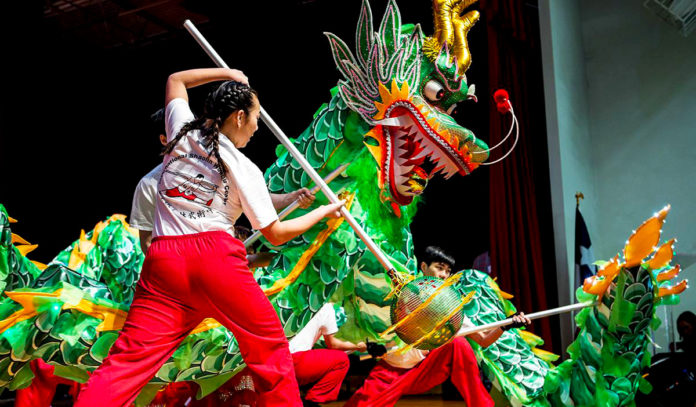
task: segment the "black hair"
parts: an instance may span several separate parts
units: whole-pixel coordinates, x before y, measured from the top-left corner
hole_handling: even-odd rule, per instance
[[[220,128],[227,117],[236,111],[241,110],[248,114],[254,102],[254,97],[258,93],[248,85],[234,81],[225,81],[217,89],[209,93],[205,102],[203,115],[184,125],[173,139],[166,146],[163,155],[171,152],[180,139],[190,131],[200,129],[204,147],[211,149],[209,156],[213,155],[216,160],[216,165],[221,174],[227,174],[227,167],[221,158],[219,152],[219,142]],[[207,120],[212,120],[212,125],[206,125]]]
[[[435,246],[427,246],[424,252],[423,260],[428,266],[434,262],[440,262],[449,265],[450,268],[454,268],[455,262],[454,258],[439,247]]]
[[[677,321],[677,329],[679,330],[678,326],[680,322],[685,322],[689,324],[694,328],[692,329],[696,329],[696,314],[690,311],[685,311],[678,316]],[[683,337],[682,332],[679,332],[680,335],[680,337]]]
[[[150,116],[149,125],[149,133],[158,135],[165,134],[164,113],[164,109],[159,109]]]
[[[243,241],[250,237],[252,235],[252,231],[248,228],[244,226],[240,225],[234,225],[234,231],[235,235],[239,240]]]

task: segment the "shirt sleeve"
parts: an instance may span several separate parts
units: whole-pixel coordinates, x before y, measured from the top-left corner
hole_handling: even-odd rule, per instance
[[[319,312],[322,313],[323,325],[323,335],[332,335],[338,332],[338,328],[336,318],[336,314],[333,305],[328,303],[321,308]]]
[[[466,315],[463,315],[462,324],[460,329],[457,333],[457,335],[461,335],[463,330],[467,329],[468,328],[476,326]]]
[[[153,227],[153,220],[155,208],[154,197],[148,194],[145,179],[142,179],[138,184],[134,193],[130,218],[130,226],[131,226],[139,230],[152,231]]]
[[[466,315],[462,315],[463,319],[462,320],[462,328],[467,328],[475,326],[475,325]]]
[[[257,230],[263,229],[279,218],[273,204],[262,174],[260,170],[249,160],[244,174],[233,174],[236,183],[240,201],[243,212],[248,219],[252,227]]]
[[[181,98],[175,98],[169,102],[165,110],[165,129],[168,142],[172,140],[183,126],[187,123],[195,119],[195,118],[189,106],[187,101]]]

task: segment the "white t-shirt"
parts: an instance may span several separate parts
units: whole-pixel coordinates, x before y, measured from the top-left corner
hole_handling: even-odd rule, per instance
[[[254,229],[261,229],[269,225],[278,218],[262,174],[258,167],[239,151],[228,138],[221,134],[219,138],[219,153],[228,170],[227,176],[222,176],[215,165],[215,156],[208,157],[210,151],[203,146],[199,131],[195,130],[180,139],[170,154],[165,156],[162,175],[157,186],[156,212],[153,232],[153,236],[193,234],[208,231],[225,231],[234,236],[233,225],[243,211]],[[184,124],[195,118],[185,100],[176,98],[167,105],[165,112],[165,125],[168,142],[172,140]]]
[[[394,367],[405,369],[409,369],[412,368],[425,359],[428,351],[424,351],[414,348],[402,354],[392,353],[387,353],[384,358],[385,362]],[[457,335],[465,328],[475,326],[467,316],[463,315],[462,325]]]
[[[139,181],[134,194],[130,218],[130,225],[138,230],[153,231],[153,221],[155,210],[155,200],[157,192],[157,185],[162,174],[163,164],[159,164]]]
[[[289,347],[290,353],[293,353],[310,350],[322,335],[330,335],[335,334],[338,330],[335,312],[332,304],[327,303],[313,316],[307,324],[289,343]]]

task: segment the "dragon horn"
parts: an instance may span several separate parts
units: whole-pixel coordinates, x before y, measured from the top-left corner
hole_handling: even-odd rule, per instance
[[[467,39],[467,35],[469,31],[480,18],[480,13],[475,10],[460,15],[464,10],[476,2],[478,0],[433,0],[434,26],[434,32],[433,36],[427,38],[424,44],[424,52],[434,63],[444,44],[447,43],[452,51],[452,58],[457,61],[459,75],[464,74],[471,64],[471,56],[468,45]]]

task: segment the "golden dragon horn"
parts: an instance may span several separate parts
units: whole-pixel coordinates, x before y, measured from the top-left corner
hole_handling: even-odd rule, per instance
[[[434,32],[433,36],[427,38],[424,45],[424,53],[434,62],[445,44],[452,50],[452,58],[456,58],[458,72],[461,76],[464,74],[471,64],[471,56],[468,45],[467,38],[468,32],[479,19],[481,14],[477,11],[473,10],[461,15],[464,10],[476,2],[478,0],[433,0],[434,26]]]

